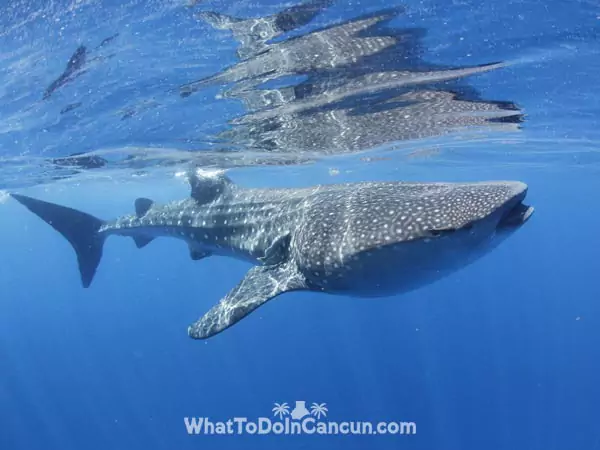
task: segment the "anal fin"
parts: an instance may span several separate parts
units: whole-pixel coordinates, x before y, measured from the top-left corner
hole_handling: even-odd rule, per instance
[[[154,240],[154,238],[140,235],[136,236],[134,236],[133,239],[137,247],[138,248],[142,248],[144,247]]]
[[[211,254],[210,252],[206,251],[197,250],[191,247],[190,248],[190,256],[192,260],[196,261],[210,256]]]
[[[188,335],[195,339],[206,339],[226,329],[233,325],[269,300],[285,292],[302,289],[306,289],[305,279],[293,261],[287,261],[281,264],[273,266],[256,266],[249,270],[245,276],[236,287],[229,292],[223,299],[195,323],[188,327]]]

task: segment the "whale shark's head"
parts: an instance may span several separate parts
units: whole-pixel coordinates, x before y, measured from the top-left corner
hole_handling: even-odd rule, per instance
[[[528,206],[523,203],[527,194],[528,187],[525,183],[514,181],[500,181],[465,184],[441,184],[439,192],[417,196],[404,216],[410,216],[415,234],[407,233],[408,239],[423,238],[450,235],[455,232],[466,231],[472,234],[478,231],[503,233],[513,231],[526,222],[533,212],[533,207]]]
[[[358,291],[386,294],[391,291],[406,290],[436,279],[473,261],[487,252],[527,221],[534,209],[524,203],[527,192],[527,184],[513,181],[495,181],[476,183],[364,183],[347,191],[332,190],[322,192],[318,201],[319,206],[308,214],[306,228],[299,233],[298,246],[298,257],[309,281],[321,288]]]

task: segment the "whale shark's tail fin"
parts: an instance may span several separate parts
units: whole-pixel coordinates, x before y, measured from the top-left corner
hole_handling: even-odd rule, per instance
[[[63,235],[71,244],[76,253],[83,286],[87,288],[90,285],[102,256],[104,237],[98,232],[104,221],[93,216],[77,210],[17,194],[11,194],[11,196]]]

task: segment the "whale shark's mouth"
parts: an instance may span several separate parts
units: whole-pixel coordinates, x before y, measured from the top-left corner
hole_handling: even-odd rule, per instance
[[[517,227],[523,224],[530,218],[534,211],[533,207],[525,204],[521,201],[518,201],[513,207],[506,210],[502,216],[497,226],[498,229],[505,228],[510,228]]]

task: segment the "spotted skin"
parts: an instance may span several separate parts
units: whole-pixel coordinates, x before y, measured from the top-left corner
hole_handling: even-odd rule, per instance
[[[273,241],[290,234],[296,228],[294,224],[300,219],[301,213],[300,208],[312,191],[308,189],[302,190],[244,190],[236,188],[234,194],[220,197],[214,201],[204,204],[200,204],[192,198],[163,205],[153,205],[146,214],[140,217],[133,215],[121,217],[112,222],[107,223],[100,229],[100,233],[108,235],[113,234],[127,236],[143,235],[150,237],[170,236],[184,240],[194,249],[214,254],[234,257],[259,263],[259,258],[264,258]]]
[[[519,201],[527,189],[522,182],[501,182],[459,184],[441,183],[367,183],[316,186],[303,189],[246,189],[230,184],[223,195],[204,205],[190,199],[153,207],[142,217],[128,216],[106,225],[101,232],[128,235],[143,233],[152,236],[168,235],[188,241],[190,247],[207,254],[219,254],[249,260],[258,264],[227,297],[188,330],[193,338],[206,338],[233,324],[271,298],[289,290],[305,289],[365,296],[381,296],[412,289],[440,278],[481,255],[477,250],[492,237],[504,207]],[[269,265],[260,265],[267,256],[270,246],[285,236],[291,236],[287,245]]]
[[[496,226],[505,210],[520,201],[527,189],[523,183],[499,182],[493,183],[453,184],[431,183],[364,183],[357,185],[341,185],[338,190],[322,192],[306,210],[305,221],[297,235],[295,253],[296,260],[311,287],[327,291],[369,296],[377,296],[406,291],[440,278],[446,270],[450,272],[481,255],[480,246],[494,237]]]
[[[366,297],[388,295],[413,289],[437,280],[482,256],[528,219],[534,209],[522,204],[528,187],[520,182],[442,183],[369,182],[318,186],[298,189],[250,189],[237,186],[222,174],[192,175],[192,198],[157,206],[147,199],[136,201],[137,213],[105,223],[84,213],[19,195],[12,196],[67,237],[77,251],[84,286],[89,285],[101,256],[101,244],[108,235],[131,236],[142,246],[159,236],[175,237],[188,243],[193,260],[216,254],[247,260],[255,265],[233,290],[188,329],[188,334],[197,340],[211,337],[229,327],[272,298],[282,293],[297,290],[309,290]],[[72,227],[75,222],[91,231],[86,234]]]

